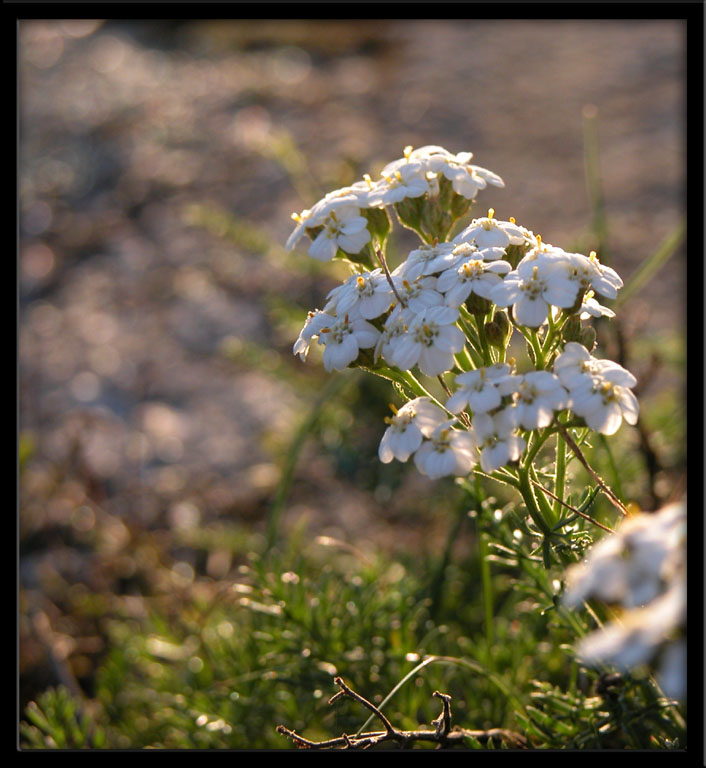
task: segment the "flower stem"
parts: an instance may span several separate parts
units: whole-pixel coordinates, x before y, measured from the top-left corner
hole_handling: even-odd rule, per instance
[[[566,444],[562,435],[557,432],[555,471],[554,493],[557,498],[554,504],[554,512],[556,517],[560,517],[562,502],[563,504],[565,485],[566,463]]]

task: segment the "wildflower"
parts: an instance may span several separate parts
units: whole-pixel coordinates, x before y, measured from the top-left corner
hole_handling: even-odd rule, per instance
[[[335,317],[328,313],[320,310],[315,310],[308,313],[305,323],[293,347],[293,354],[298,355],[303,362],[305,362],[309,352],[311,342],[313,338],[318,336],[321,330],[331,323],[335,321]]]
[[[486,299],[491,299],[491,293],[493,288],[502,282],[500,275],[510,272],[512,268],[508,262],[501,260],[487,262],[479,258],[466,257],[459,265],[445,271],[438,277],[437,289],[446,295],[444,301],[448,306],[457,307],[464,303],[470,294],[475,294]],[[480,255],[484,251],[476,251]]]
[[[576,342],[566,342],[562,352],[556,359],[553,366],[553,370],[558,376],[563,385],[571,392],[586,387],[591,387],[595,380],[606,380],[624,387],[634,387],[637,382],[634,376],[621,366],[613,361],[594,358],[584,346]]]
[[[591,375],[589,381],[582,379],[580,384],[571,389],[571,408],[575,414],[583,418],[588,426],[595,431],[607,435],[612,435],[620,428],[623,419],[629,424],[633,425],[637,423],[639,407],[636,397],[628,387],[615,382],[615,378],[621,381],[635,381],[633,376],[616,364],[599,370]]]
[[[420,276],[428,276],[442,271],[450,266],[458,257],[453,253],[454,245],[450,243],[424,244],[410,252],[406,260],[399,265],[393,272],[393,276],[399,277],[413,282]]]
[[[504,183],[500,176],[484,168],[469,164],[473,156],[471,152],[462,152],[455,155],[438,152],[428,154],[428,166],[433,172],[442,174],[451,181],[453,190],[459,195],[471,200],[475,198],[478,191],[485,188],[489,184],[499,187],[504,187]]]
[[[456,420],[450,420],[436,427],[427,440],[420,447],[415,454],[414,460],[419,471],[433,479],[448,475],[461,476],[467,475],[478,460],[478,456],[473,435],[467,431],[453,429],[452,425]]]
[[[584,563],[572,566],[567,572],[567,587],[563,600],[570,607],[578,606],[591,596],[609,604],[618,604],[630,608],[648,603],[664,591],[664,585],[673,580],[683,566],[683,550],[686,526],[686,509],[684,504],[672,504],[653,514],[644,513],[625,519],[617,531],[592,547]]]
[[[400,298],[411,311],[418,314],[431,307],[440,305],[444,303],[444,298],[437,288],[437,278],[433,276],[426,276],[421,275],[412,281],[393,276],[397,292]]]
[[[518,376],[506,376],[497,382],[498,391],[504,394],[514,393],[516,406],[517,423],[524,428],[529,430],[547,427],[553,421],[554,411],[561,410],[567,407],[569,402],[568,394],[557,376],[547,371],[534,371]]]
[[[384,419],[389,425],[383,436],[379,448],[379,458],[384,463],[389,463],[394,458],[404,463],[421,446],[423,437],[429,437],[437,426],[445,420],[445,413],[426,397],[420,397],[408,402],[399,410],[395,409],[394,416]]]
[[[498,381],[509,375],[511,370],[510,365],[502,363],[468,372],[457,375],[454,384],[458,389],[449,399],[446,404],[447,409],[453,413],[460,413],[466,406],[470,406],[474,413],[488,412],[500,406],[502,401],[502,396],[497,387]]]
[[[376,269],[371,272],[367,271],[352,276],[344,283],[331,291],[327,297],[338,315],[349,313],[359,314],[363,318],[368,320],[376,318],[385,313],[390,307],[394,300],[394,295],[388,282],[381,269]]]
[[[469,243],[475,243],[478,248],[499,247],[503,249],[510,245],[522,245],[526,243],[529,232],[512,221],[497,220],[494,216],[494,209],[490,208],[488,212],[488,216],[476,219],[452,240],[454,244]]]
[[[371,239],[370,233],[367,229],[367,220],[359,214],[359,208],[347,205],[331,211],[323,223],[323,229],[317,234],[310,247],[309,252],[312,257],[323,262],[332,260],[340,247],[346,253],[357,254]]]
[[[430,191],[429,182],[424,167],[420,162],[413,161],[398,165],[394,170],[387,166],[382,173],[382,179],[376,183],[369,196],[370,204],[374,206],[384,206],[400,202],[405,199],[420,197]]]
[[[517,425],[517,412],[515,407],[509,407],[494,414],[480,413],[474,415],[473,426],[477,445],[480,451],[480,464],[484,472],[490,473],[512,461],[516,461],[520,456],[526,445],[525,440],[515,433]]]
[[[576,302],[577,286],[553,263],[548,260],[533,264],[522,261],[516,269],[506,275],[502,283],[494,287],[491,293],[491,299],[498,307],[507,307],[512,305],[515,321],[520,325],[538,327],[546,321],[551,305],[566,308],[572,306]]]
[[[403,370],[408,370],[416,364],[425,375],[435,376],[451,369],[455,364],[453,354],[462,350],[466,341],[465,336],[455,324],[458,314],[458,310],[444,306],[436,306],[428,309],[411,319],[406,332],[389,341],[389,362]]]
[[[614,300],[618,294],[618,290],[623,286],[623,282],[615,270],[600,264],[594,251],[588,257],[577,253],[568,253],[564,266],[570,279],[576,282],[579,286],[581,293],[590,289],[602,296]]]
[[[319,343],[325,344],[323,356],[323,363],[326,371],[342,370],[357,359],[360,349],[367,349],[375,346],[380,334],[374,326],[362,318],[346,315],[342,318],[336,318],[334,322],[319,330]]]
[[[602,317],[604,316],[610,318],[615,317],[615,312],[599,303],[593,296],[593,292],[589,291],[586,295],[582,303],[579,311],[581,320],[585,320],[594,317]]]

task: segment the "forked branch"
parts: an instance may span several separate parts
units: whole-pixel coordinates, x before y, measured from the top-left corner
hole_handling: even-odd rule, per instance
[[[357,749],[361,750],[373,748],[380,744],[390,741],[397,743],[400,748],[408,748],[417,742],[426,742],[436,744],[437,749],[462,744],[466,739],[473,738],[483,742],[493,739],[503,742],[510,748],[529,748],[529,743],[521,734],[501,728],[495,728],[487,730],[470,730],[451,725],[451,696],[435,691],[433,695],[442,700],[442,712],[432,723],[436,729],[423,729],[408,731],[396,729],[379,708],[352,689],[339,676],[333,680],[342,689],[329,699],[330,705],[344,696],[352,699],[374,714],[386,730],[362,733],[352,736],[344,733],[339,737],[322,741],[312,741],[301,736],[282,725],[277,726],[277,732],[289,737],[299,748],[320,750],[337,749],[346,750]]]

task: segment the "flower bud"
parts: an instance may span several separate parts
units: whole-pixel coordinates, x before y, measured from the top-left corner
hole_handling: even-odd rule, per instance
[[[361,214],[367,219],[368,223],[367,227],[371,235],[373,240],[377,240],[383,246],[391,229],[391,223],[386,208],[368,208],[362,210]]]
[[[490,300],[481,297],[474,293],[471,293],[465,303],[466,307],[471,314],[483,316],[487,314],[490,310],[492,305]]]
[[[580,334],[579,340],[582,345],[590,352],[595,348],[596,344],[596,332],[594,328],[590,326],[586,326],[588,327],[583,328]]]
[[[401,201],[394,204],[395,211],[401,224],[416,231],[421,230],[421,218],[424,205],[424,196],[416,198],[406,198]]]
[[[562,336],[565,342],[580,342],[582,327],[581,322],[578,315],[573,315],[568,320],[564,326],[562,333]]]
[[[485,330],[487,339],[490,345],[502,350],[506,348],[507,344],[512,328],[505,312],[498,312],[492,321],[485,324]]]

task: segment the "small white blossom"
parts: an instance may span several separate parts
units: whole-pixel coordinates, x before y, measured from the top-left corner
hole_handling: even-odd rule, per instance
[[[450,420],[436,427],[429,437],[416,452],[414,459],[418,470],[433,479],[449,475],[460,476],[466,476],[478,460],[478,456],[473,435],[467,431],[453,429],[452,425],[455,420]]]
[[[593,297],[592,292],[588,292],[581,305],[580,310],[580,320],[586,320],[592,317],[606,317],[611,318],[615,317],[615,312],[609,308],[602,305]]]
[[[516,434],[517,420],[517,415],[515,407],[508,407],[494,414],[480,413],[473,417],[473,426],[477,445],[480,451],[480,464],[484,472],[490,473],[512,461],[516,461],[520,456],[526,444],[523,438]]]
[[[504,187],[504,182],[498,175],[484,168],[470,164],[472,153],[464,152],[451,156],[447,153],[433,153],[428,156],[429,169],[438,174],[442,174],[452,182],[452,187],[457,194],[471,200],[475,198],[478,191],[485,188],[489,184],[499,187]]]
[[[404,303],[412,312],[419,314],[431,307],[440,305],[444,303],[444,298],[437,288],[437,278],[433,276],[425,277],[421,275],[412,281],[393,276],[393,280],[395,284],[398,295]]]
[[[592,386],[594,379],[600,380],[606,380],[624,387],[634,387],[637,382],[633,375],[614,361],[594,358],[584,346],[576,342],[566,342],[562,352],[556,359],[553,366],[553,370],[558,376],[561,382],[570,392]]]
[[[416,198],[422,196],[430,191],[429,180],[422,164],[415,161],[403,163],[392,171],[389,166],[384,169],[382,173],[383,178],[377,182],[369,197],[370,204],[374,206],[385,206],[400,202],[407,198]]]
[[[379,458],[384,463],[388,463],[395,459],[404,462],[421,446],[423,437],[429,437],[437,426],[446,420],[446,416],[443,411],[426,397],[420,397],[408,402],[391,417],[384,419],[389,425],[383,436],[379,448]]]
[[[315,238],[310,247],[309,252],[312,257],[323,262],[332,260],[340,247],[346,253],[357,254],[371,239],[370,233],[367,229],[367,220],[359,214],[359,208],[352,206],[343,206],[330,212],[323,223],[323,228]]]
[[[552,423],[555,411],[561,410],[568,407],[569,399],[568,394],[557,376],[547,371],[533,371],[519,376],[507,376],[497,382],[498,390],[504,395],[514,393],[515,397],[517,421],[519,425],[528,430],[544,428]]]
[[[476,258],[465,257],[461,263],[445,271],[438,277],[437,289],[446,295],[444,301],[448,306],[459,307],[472,293],[490,300],[493,288],[502,283],[501,275],[510,272],[512,268],[508,262],[501,260],[489,262]]]
[[[556,264],[550,261],[531,263],[522,261],[514,271],[507,274],[502,283],[493,289],[490,299],[499,307],[507,307],[512,305],[514,318],[518,324],[535,328],[540,326],[546,321],[551,306],[566,308],[572,306],[576,301],[577,287]]]
[[[489,209],[489,216],[476,219],[452,240],[454,244],[469,243],[475,243],[479,249],[498,247],[504,249],[511,245],[521,245],[528,242],[528,231],[513,222],[494,219],[494,209]]]
[[[393,276],[412,281],[416,280],[420,276],[429,276],[445,270],[458,259],[454,251],[454,245],[450,243],[440,243],[438,244],[423,244],[410,252],[406,260],[399,265],[393,272]]]
[[[623,285],[623,281],[614,270],[601,264],[597,258],[595,252],[591,252],[589,257],[576,253],[568,253],[565,268],[569,277],[579,285],[581,292],[591,289],[596,293],[610,299],[616,299],[618,291]]]
[[[389,340],[388,345],[389,353],[385,355],[386,359],[401,370],[409,370],[416,364],[425,375],[434,376],[449,370],[455,366],[453,354],[462,350],[466,342],[465,336],[455,324],[458,317],[458,310],[445,306],[430,307],[422,313],[414,316],[409,323],[407,332]]]
[[[502,395],[497,387],[498,381],[509,375],[511,370],[510,365],[503,363],[499,363],[492,366],[458,374],[453,385],[459,388],[448,400],[446,406],[451,413],[459,413],[468,405],[474,413],[483,413],[493,410],[501,405]]]
[[[359,350],[375,347],[380,334],[378,330],[370,323],[359,317],[352,318],[347,315],[342,318],[335,318],[331,324],[319,330],[319,342],[325,345],[323,356],[323,363],[326,371],[342,370],[358,358]]]
[[[385,275],[381,269],[376,269],[371,272],[367,271],[352,276],[343,284],[333,289],[327,297],[338,316],[346,313],[357,314],[367,320],[374,319],[385,313],[390,307],[395,299],[394,295]]]
[[[321,330],[336,320],[334,316],[320,310],[316,310],[312,312],[309,312],[305,323],[293,347],[293,354],[298,355],[302,361],[306,361],[313,338],[318,336]]]

